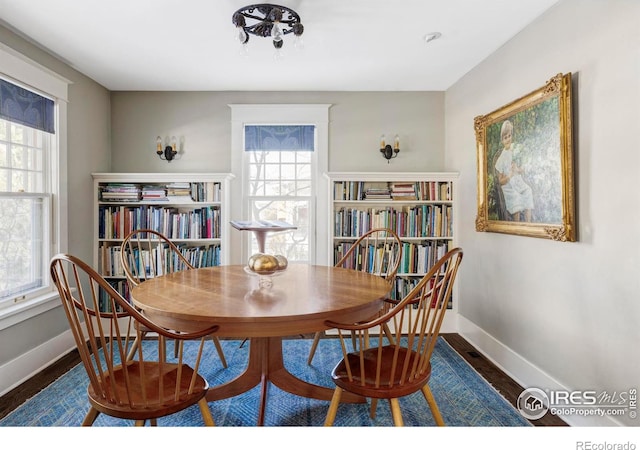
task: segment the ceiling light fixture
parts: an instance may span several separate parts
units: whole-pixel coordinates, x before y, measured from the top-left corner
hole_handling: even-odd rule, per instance
[[[232,23],[236,26],[237,32],[237,40],[244,46],[248,43],[250,34],[262,37],[271,37],[276,51],[279,51],[283,45],[283,37],[292,33],[296,36],[295,47],[301,47],[301,39],[304,29],[299,15],[293,10],[287,7],[271,4],[253,4],[239,9],[232,15]]]
[[[425,43],[429,43],[434,40],[439,39],[442,35],[442,33],[438,32],[432,32],[425,35],[424,38]]]

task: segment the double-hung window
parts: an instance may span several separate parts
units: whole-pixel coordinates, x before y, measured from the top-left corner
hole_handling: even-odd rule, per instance
[[[268,233],[264,249],[268,253],[285,255],[290,262],[298,263],[325,264],[327,259],[327,239],[329,222],[326,217],[328,184],[325,174],[328,168],[328,104],[230,104],[232,111],[232,172],[235,178],[230,208],[231,220],[274,220],[287,222],[296,226],[296,230]],[[231,256],[235,263],[244,263],[250,255],[259,251],[253,233],[242,233],[239,244],[240,251]]]
[[[66,81],[16,53],[0,48],[0,167],[0,319],[13,318],[7,321],[1,321],[2,328],[50,308],[55,300],[55,291],[50,281],[48,266],[53,253],[61,250],[61,227],[67,227],[62,206],[65,202],[61,186],[60,166],[65,163],[60,146],[60,118],[66,116]]]
[[[315,157],[315,125],[245,125],[244,141],[247,175],[244,180],[246,188],[249,216],[250,220],[276,220],[295,224],[296,230],[274,233],[269,236],[269,244],[272,252],[286,256],[289,261],[310,263],[311,259],[311,246],[310,237],[315,229],[315,221],[313,215],[313,188],[315,179],[312,169]],[[257,241],[252,240],[251,254],[258,252]]]

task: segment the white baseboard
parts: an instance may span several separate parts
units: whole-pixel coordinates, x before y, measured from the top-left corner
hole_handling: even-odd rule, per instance
[[[69,330],[14,359],[0,366],[0,396],[4,395],[11,390],[27,380],[71,351],[76,348],[72,333]]]
[[[531,363],[463,316],[458,315],[458,333],[503,371],[524,388],[536,387],[551,390],[570,390],[570,388],[561,384],[538,367]],[[600,417],[594,416],[586,417],[574,415],[570,416],[558,416],[570,426],[624,426],[611,417]]]

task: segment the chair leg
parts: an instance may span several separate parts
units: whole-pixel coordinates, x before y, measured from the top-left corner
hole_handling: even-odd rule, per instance
[[[400,408],[398,398],[390,398],[389,401],[394,424],[396,426],[404,426],[404,425]]]
[[[386,322],[383,326],[384,333],[389,341],[390,345],[395,345],[395,340],[393,336],[387,323]]]
[[[146,422],[143,418],[142,420],[136,420],[134,426],[139,427],[144,427]]]
[[[370,417],[371,419],[375,419],[377,410],[377,404],[378,400],[377,398],[373,398],[371,399],[370,412]]]
[[[82,423],[82,426],[91,426],[99,415],[100,413],[99,411],[92,407],[91,407],[84,419]]]
[[[309,354],[307,362],[308,365],[312,365],[311,364],[321,337],[321,332],[316,332],[313,341]]]
[[[216,348],[219,357],[224,368],[228,368],[227,363],[225,357],[219,338],[216,336],[211,336],[213,342]]]
[[[342,388],[336,387],[333,394],[327,415],[325,421],[324,426],[332,426],[335,420],[342,392]]]
[[[427,383],[421,389],[425,398],[428,403],[435,421],[438,426],[445,426],[445,424],[442,417],[434,397]]]
[[[139,345],[141,345],[141,339],[144,339],[146,333],[142,332],[140,334],[136,336],[126,357],[126,361],[129,361],[133,359],[137,350]]]
[[[174,341],[174,358],[178,358],[179,350],[179,345],[180,345],[177,339],[175,340]]]
[[[150,426],[155,427],[157,427],[157,420],[155,417],[154,419],[150,419]]]
[[[215,423],[207,402],[206,398],[203,397],[198,403],[199,408],[203,418],[206,427],[207,426],[215,426]]]

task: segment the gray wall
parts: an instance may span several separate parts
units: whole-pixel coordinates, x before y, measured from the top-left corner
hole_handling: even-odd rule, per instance
[[[68,165],[67,185],[68,191],[68,232],[69,252],[89,261],[92,257],[92,187],[91,172],[106,171],[110,170],[110,95],[108,90],[15,34],[6,28],[0,26],[0,42],[10,47],[71,81],[69,88],[68,121],[68,147],[67,151]],[[0,345],[0,365],[15,358],[55,337],[68,328],[68,324],[61,306],[34,318],[0,331],[0,343],[11,342],[11,345]]]
[[[640,379],[640,360],[636,357],[640,340],[640,207],[638,133],[640,119],[640,1],[565,0],[560,3],[469,73],[446,92],[446,163],[460,171],[458,230],[465,257],[461,270],[459,312],[472,323],[466,336],[486,350],[527,387],[551,387],[535,384],[551,380],[571,390],[624,391],[637,386]],[[563,243],[540,239],[475,231],[476,202],[476,144],[473,126],[474,116],[486,114],[543,85],[558,72],[574,72],[576,184],[579,242]],[[521,357],[536,370],[520,367]],[[629,425],[639,425],[627,416],[620,421]]]
[[[111,97],[112,111],[112,172],[231,172],[231,109],[228,104],[281,103],[314,103],[333,104],[329,110],[329,171],[436,171],[444,169],[444,92],[406,92],[398,93],[374,92],[113,92]],[[155,153],[157,135],[184,136],[185,144],[181,158],[170,163],[160,160]],[[389,165],[379,152],[379,140],[382,133],[392,136],[397,133],[401,138],[401,153]]]

